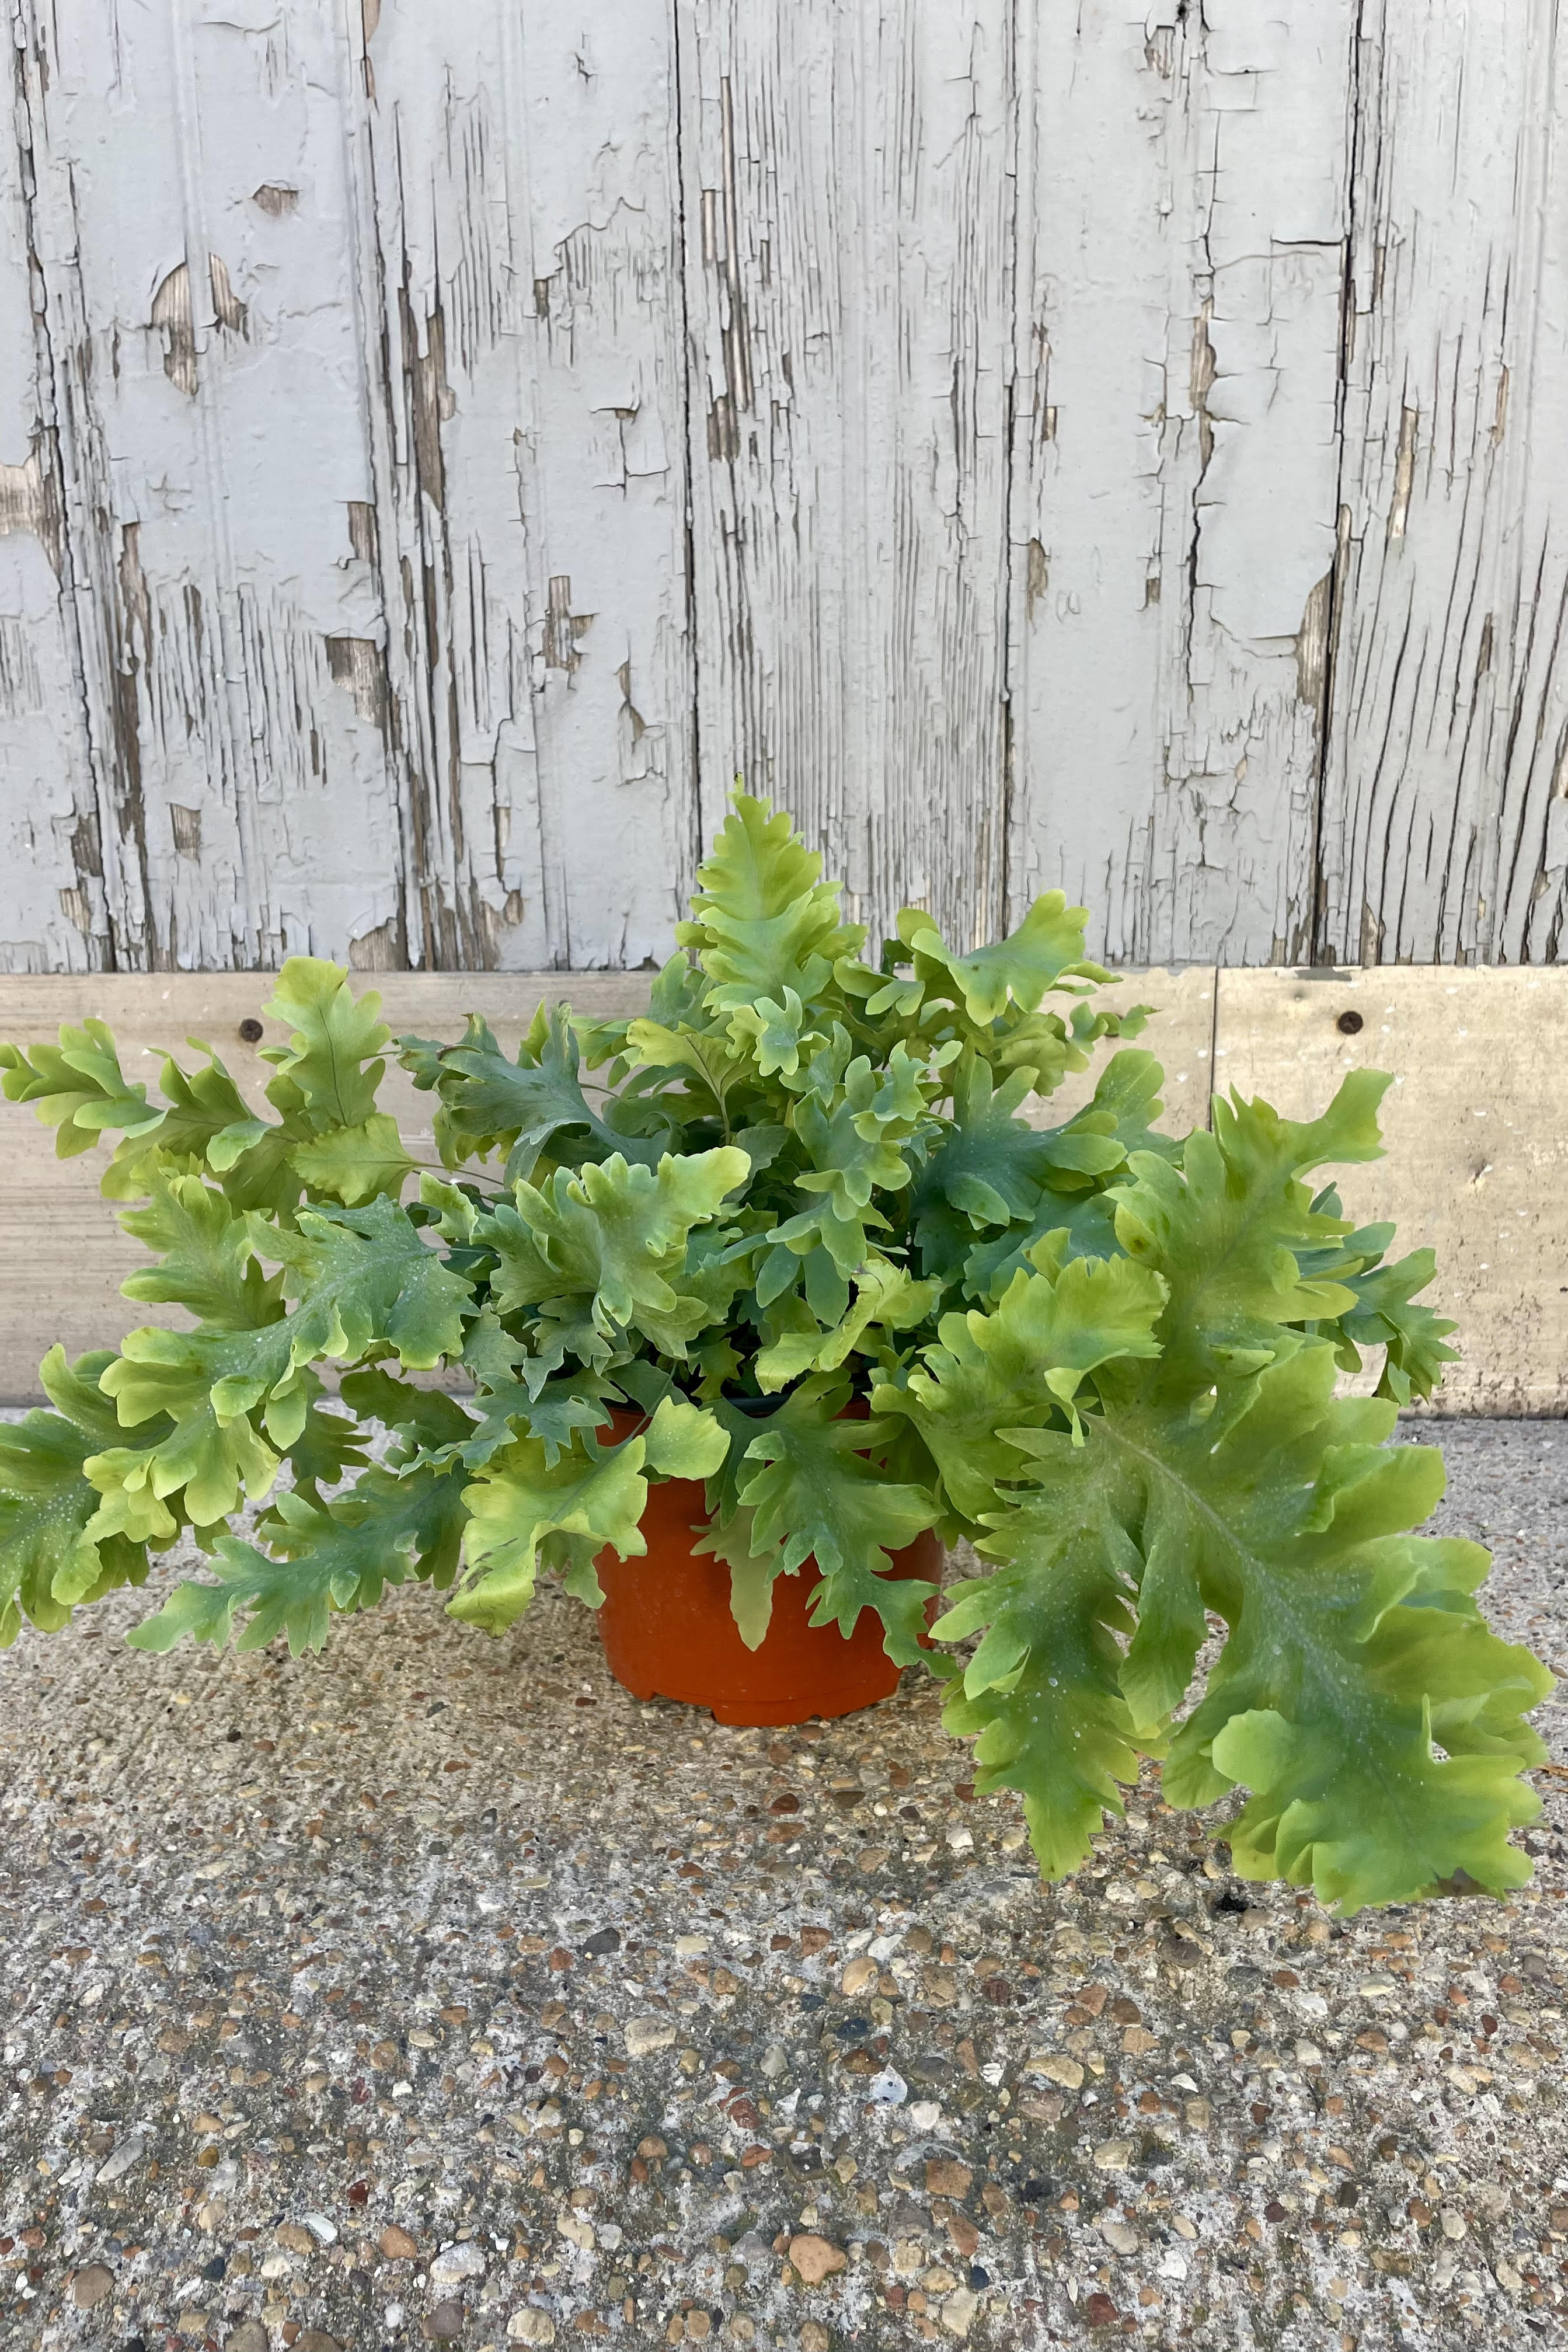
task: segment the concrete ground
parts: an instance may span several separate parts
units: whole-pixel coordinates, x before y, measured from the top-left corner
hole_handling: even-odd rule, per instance
[[[607,1680],[589,1616],[552,1594],[501,1644],[455,1628],[421,1589],[339,1629],[323,1659],[126,1652],[115,1636],[150,1603],[121,1595],[74,1637],[25,1637],[0,1663],[0,2343],[317,2352],[558,2343],[1022,2347],[1129,2337],[1157,2347],[1513,2347],[1568,2340],[1568,2144],[1561,2084],[1567,1943],[1561,1832],[1568,1765],[1542,1770],[1535,1889],[1503,1905],[1463,1898],[1338,1923],[1290,1891],[1245,1889],[1152,1778],[1076,1884],[1039,1885],[1011,1801],[973,1799],[966,1754],[941,1734],[936,1690],[915,1676],[881,1709],[784,1734],[726,1729],[673,1705],[640,1706]],[[1568,1425],[1521,1422],[1412,1427],[1450,1454],[1446,1526],[1494,1544],[1493,1618],[1555,1662],[1564,1652]],[[1562,1754],[1563,1705],[1541,1719]]]

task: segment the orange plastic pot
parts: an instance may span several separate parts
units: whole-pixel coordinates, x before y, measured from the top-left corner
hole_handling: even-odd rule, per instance
[[[729,1568],[710,1555],[691,1549],[708,1517],[700,1481],[670,1480],[649,1487],[641,1527],[647,1553],[623,1561],[609,1549],[595,1562],[605,1600],[596,1613],[607,1663],[616,1680],[640,1700],[661,1696],[709,1709],[719,1722],[737,1726],[781,1726],[851,1714],[891,1696],[901,1672],[885,1654],[880,1619],[865,1610],[847,1640],[833,1623],[822,1629],[809,1625],[807,1602],[820,1574],[811,1558],[794,1574],[774,1579],[770,1628],[755,1652],[744,1645],[731,1614]],[[942,1551],[934,1534],[927,1532],[893,1557],[893,1574],[939,1582]]]

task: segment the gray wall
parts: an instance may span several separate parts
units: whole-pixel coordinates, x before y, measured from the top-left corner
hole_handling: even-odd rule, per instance
[[[0,971],[251,967],[306,947],[368,968],[615,966],[658,956],[735,770],[793,807],[874,922],[917,898],[968,940],[1056,883],[1096,908],[1098,947],[1114,961],[1542,961],[1557,954],[1568,866],[1568,349],[1567,55],[1552,0],[1434,10],[1426,0],[803,0],[783,8],[744,0],[18,0],[16,100],[0,130]]]

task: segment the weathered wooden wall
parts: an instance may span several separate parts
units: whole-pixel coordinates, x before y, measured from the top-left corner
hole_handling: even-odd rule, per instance
[[[1098,946],[1118,961],[1542,961],[1557,956],[1568,877],[1568,55],[1554,0],[1435,10],[1422,0],[798,0],[784,9],[719,0],[10,0],[12,99],[0,134],[0,971],[248,969],[305,946],[371,969],[634,966],[664,951],[699,849],[737,769],[795,808],[873,922],[916,898],[968,940],[1058,882],[1097,909]]]

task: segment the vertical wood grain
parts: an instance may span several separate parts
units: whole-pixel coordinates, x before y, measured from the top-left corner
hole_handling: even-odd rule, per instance
[[[479,0],[437,12],[410,0],[364,1],[353,127],[360,291],[371,409],[377,562],[387,611],[386,694],[406,786],[405,900],[385,960],[442,966],[633,965],[666,952],[693,861],[691,657],[686,611],[684,378],[671,46],[663,0],[625,0],[610,17],[534,0]]]
[[[848,9],[818,0],[779,10],[731,0],[684,0],[678,10],[691,383],[692,554],[704,823],[712,824],[736,771],[790,807],[847,883],[852,905],[879,930],[906,900],[926,906],[965,944],[992,934],[1002,914],[1005,825],[1005,666],[1010,331],[1012,11],[1004,0],[899,0]]]
[[[1121,0],[1091,0],[1077,11],[1033,11],[1020,85],[1013,543],[1012,679],[1016,782],[1015,915],[1037,888],[1058,884],[1096,909],[1098,945],[1112,960],[1288,961],[1311,944],[1313,829],[1320,761],[1326,584],[1333,557],[1352,0],[1285,11],[1259,0],[1163,0],[1151,11]]]
[[[1329,954],[1390,961],[1543,961],[1560,956],[1568,855],[1568,239],[1563,137],[1568,110],[1568,55],[1557,0],[1509,0],[1432,17],[1396,0],[1369,0],[1359,58],[1359,127],[1333,718],[1322,814],[1322,943]]]
[[[370,583],[350,540],[352,504],[368,496],[361,380],[348,281],[342,85],[348,62],[330,0],[289,9],[175,0],[142,9],[77,9],[30,0],[23,12],[23,112],[34,165],[36,236],[47,299],[68,565],[99,806],[106,959],[125,969],[268,963],[293,948],[344,948],[381,885],[396,814],[384,733],[334,675],[332,645],[375,631]]]
[[[83,971],[101,961],[107,931],[96,797],[67,579],[61,470],[47,345],[53,324],[35,238],[33,160],[27,132],[24,54],[14,47],[3,68],[15,139],[0,135],[0,872],[8,878],[0,905],[0,972]]]
[[[1094,910],[1096,947],[1111,961],[1556,960],[1568,906],[1568,59],[1556,0],[1435,11],[1412,0],[1080,0],[1068,11],[1008,0],[586,1],[11,0],[13,99],[0,153],[0,971],[261,967],[309,949],[370,969],[633,966],[666,954],[695,862],[737,771],[792,809],[875,931],[913,901],[968,944],[1058,884]]]

